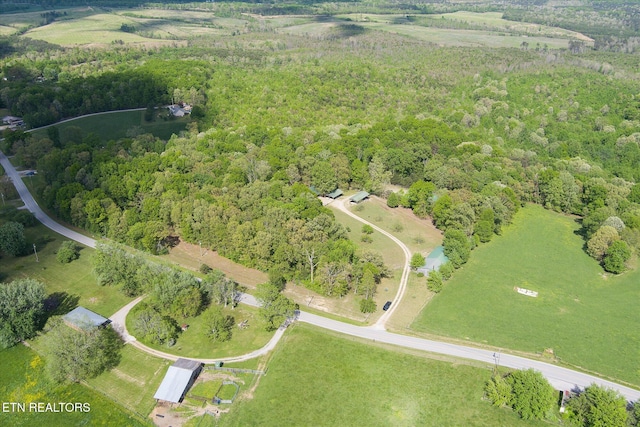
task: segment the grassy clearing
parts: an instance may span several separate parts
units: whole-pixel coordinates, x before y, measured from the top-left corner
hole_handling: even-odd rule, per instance
[[[390,233],[400,240],[409,248],[412,253],[419,252],[426,255],[430,252],[437,246],[441,244],[443,239],[442,232],[435,228],[430,219],[421,219],[415,216],[411,210],[406,208],[398,208],[392,209],[387,206],[385,201],[376,197],[373,197],[366,202],[361,204],[363,210],[350,209],[353,213]]]
[[[265,331],[265,322],[259,316],[256,308],[243,305],[239,305],[234,309],[223,309],[223,314],[234,316],[236,325],[247,319],[249,325],[246,329],[234,328],[232,340],[225,342],[211,342],[206,333],[202,315],[192,318],[184,319],[183,323],[189,325],[188,329],[181,333],[176,343],[173,347],[152,344],[141,339],[144,344],[155,349],[184,357],[201,358],[218,358],[242,355],[263,347],[272,337],[274,333]],[[133,334],[131,315],[127,319],[127,329]]]
[[[416,318],[435,294],[427,289],[426,281],[426,277],[420,277],[414,272],[409,275],[408,282],[404,296],[400,302],[400,307],[394,313],[387,323],[387,329],[403,333],[407,332]]]
[[[0,372],[0,401],[26,403],[26,412],[2,413],[2,424],[9,426],[31,426],[36,425],[57,426],[86,425],[115,426],[141,426],[151,424],[145,420],[130,413],[102,395],[80,384],[72,384],[59,386],[52,384],[45,373],[43,360],[31,350],[21,345],[5,350],[0,351],[0,358],[3,362],[3,368]],[[69,402],[88,403],[90,407],[90,412],[30,412],[28,406],[30,402],[40,402],[46,404],[55,404],[59,402]]]
[[[221,417],[219,425],[312,425],[316,426],[335,425],[399,426],[428,425],[438,426],[447,425],[489,426],[504,425],[543,425],[520,421],[512,412],[492,407],[482,399],[484,381],[491,376],[490,370],[430,360],[426,358],[372,346],[323,332],[309,325],[299,324],[288,333],[284,342],[271,359],[268,375],[261,378],[259,386],[250,399],[246,394],[234,403],[229,414]]]
[[[122,359],[117,367],[93,379],[88,380],[89,385],[107,395],[112,399],[130,410],[136,412],[145,417],[150,413],[156,403],[153,397],[171,362],[166,360],[157,358],[142,352],[132,346],[126,345],[122,351]]]
[[[23,257],[13,257],[5,254],[0,263],[0,281],[8,282],[21,278],[31,278],[43,282],[49,294],[56,294],[64,300],[58,310],[62,315],[79,304],[104,316],[110,316],[131,300],[114,288],[98,286],[90,259],[94,249],[83,247],[80,252],[80,258],[68,264],[60,264],[56,258],[56,253],[61,243],[67,239],[40,225],[24,229],[28,244],[36,243],[39,262],[36,262],[35,255],[31,254]]]
[[[167,140],[175,133],[176,134],[185,129],[186,125],[189,121],[188,117],[165,121],[161,119],[157,119],[151,123],[144,120],[144,111],[128,111],[124,112],[116,112],[99,114],[80,118],[58,124],[51,125],[59,128],[61,141],[64,145],[68,140],[68,129],[74,127],[80,128],[83,136],[93,133],[105,141],[115,140],[126,137],[132,131],[139,133],[150,133],[162,139]],[[36,135],[42,137],[47,137],[47,132],[45,128],[32,132]],[[114,123],[119,124],[114,127]]]
[[[584,242],[576,233],[579,227],[575,220],[532,205],[521,210],[514,219],[513,225],[505,229],[503,235],[474,251],[468,264],[455,273],[442,292],[429,303],[413,326],[414,330],[458,338],[526,352],[540,353],[549,348],[563,362],[640,386],[640,371],[637,364],[640,359],[640,339],[637,332],[640,328],[640,318],[637,314],[637,302],[640,298],[640,269],[615,277],[605,275],[599,265],[582,250]],[[516,286],[540,292],[537,298],[527,297],[514,292]]]

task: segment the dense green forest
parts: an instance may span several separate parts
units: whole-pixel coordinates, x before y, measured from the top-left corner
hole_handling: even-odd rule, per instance
[[[228,39],[196,38],[183,47],[138,48],[118,45],[110,49],[60,48],[52,51],[14,36],[5,40],[1,105],[36,126],[79,114],[131,107],[151,107],[178,100],[198,104],[198,121],[185,133],[164,142],[146,134],[117,141],[102,141],[98,135],[49,128],[48,138],[40,139],[21,132],[8,133],[2,148],[17,157],[25,167],[36,167],[44,177],[42,199],[64,221],[151,252],[162,252],[178,238],[207,246],[239,262],[294,279],[328,295],[340,295],[352,288],[357,293],[367,268],[377,280],[385,273],[379,255],[359,252],[308,187],[327,193],[338,187],[389,196],[388,183],[406,188],[391,197],[421,216],[431,215],[438,228],[448,231],[448,255],[463,264],[470,250],[500,231],[522,203],[533,202],[558,211],[582,216],[588,251],[610,271],[619,273],[640,243],[640,163],[640,91],[636,55],[567,50],[445,47],[372,30],[345,32],[338,26],[334,37],[318,39],[287,34],[251,32]]]

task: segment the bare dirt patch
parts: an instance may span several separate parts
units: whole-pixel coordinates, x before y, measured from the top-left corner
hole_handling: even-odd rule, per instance
[[[256,269],[246,267],[220,255],[217,252],[208,250],[197,245],[184,242],[180,242],[177,246],[172,249],[170,253],[166,258],[183,266],[196,271],[203,263],[212,268],[218,269],[222,271],[228,276],[240,284],[246,286],[251,289],[255,289],[257,284],[268,282],[268,275]]]

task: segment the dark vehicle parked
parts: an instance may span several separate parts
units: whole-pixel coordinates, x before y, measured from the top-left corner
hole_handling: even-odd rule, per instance
[[[383,309],[385,311],[387,311],[390,307],[392,303],[392,301],[388,301],[384,304]]]

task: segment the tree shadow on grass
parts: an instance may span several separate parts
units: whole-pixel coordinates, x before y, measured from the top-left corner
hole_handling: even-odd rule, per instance
[[[49,295],[45,301],[45,309],[47,314],[46,318],[56,315],[62,315],[66,314],[77,307],[80,297],[76,295],[71,295],[66,292],[56,292]]]

